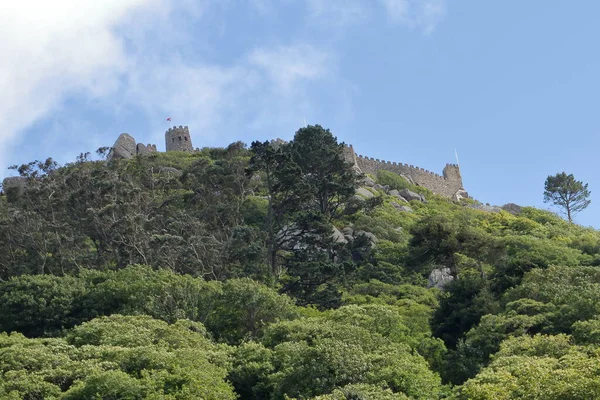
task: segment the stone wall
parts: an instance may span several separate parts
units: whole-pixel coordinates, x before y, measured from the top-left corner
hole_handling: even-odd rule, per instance
[[[194,151],[192,144],[191,138],[189,132],[188,126],[181,126],[177,127],[175,126],[166,131],[165,136],[166,151],[186,151],[190,152]]]
[[[443,171],[443,176],[412,165],[405,164],[376,159],[356,154],[351,146],[344,146],[344,156],[347,161],[352,163],[358,167],[362,173],[376,175],[379,170],[383,170],[410,177],[419,186],[425,187],[435,193],[446,197],[453,198],[459,192],[465,193],[459,166],[454,164],[447,164]]]

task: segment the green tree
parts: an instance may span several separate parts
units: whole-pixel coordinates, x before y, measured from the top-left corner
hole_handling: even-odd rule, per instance
[[[545,182],[544,198],[544,202],[550,202],[558,206],[563,208],[567,216],[568,221],[572,223],[572,219],[574,215],[588,207],[591,201],[589,198],[591,193],[588,189],[588,184],[581,181],[576,180],[572,174],[567,175],[564,171],[553,176],[548,176]]]
[[[462,386],[457,388],[454,398],[479,400],[496,399],[530,399],[559,400],[566,399],[579,400],[600,398],[600,368],[597,353],[582,347],[572,345],[570,337],[565,335],[547,336],[541,334],[533,337],[510,338],[501,343],[501,348],[490,365]]]

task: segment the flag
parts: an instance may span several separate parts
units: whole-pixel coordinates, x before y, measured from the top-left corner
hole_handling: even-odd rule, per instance
[[[165,120],[170,121],[171,121],[171,117],[169,117]]]

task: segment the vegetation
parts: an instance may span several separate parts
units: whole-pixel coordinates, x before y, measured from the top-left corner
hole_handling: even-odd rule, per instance
[[[553,176],[548,176],[545,182],[544,201],[552,203],[564,209],[570,223],[574,215],[588,207],[591,201],[589,199],[591,193],[588,189],[588,185],[576,180],[572,174],[567,175],[564,171]]]
[[[0,208],[0,398],[13,399],[443,399],[586,399],[600,397],[600,232],[568,222],[547,211],[524,207],[516,214],[482,211],[472,207],[473,201],[453,202],[416,186],[397,175],[382,170],[367,189],[376,196],[368,200],[354,194],[366,181],[344,162],[341,145],[329,131],[317,125],[300,129],[290,143],[234,143],[226,148],[207,148],[195,153],[157,153],[128,160],[92,161],[87,153],[63,167],[51,160],[15,167],[26,180],[26,186],[5,188]],[[448,270],[453,280],[444,289],[428,288],[427,279],[432,270]],[[423,195],[428,201],[411,200],[408,212],[391,190],[408,189]]]

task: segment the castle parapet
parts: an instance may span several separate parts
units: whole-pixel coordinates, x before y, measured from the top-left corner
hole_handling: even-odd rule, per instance
[[[391,172],[411,178],[418,185],[424,187],[435,193],[452,199],[459,190],[464,191],[459,165],[453,164],[446,164],[443,171],[443,176],[420,167],[403,163],[392,162],[373,158],[362,155],[355,154],[352,146],[344,146],[344,156],[347,161],[352,163],[362,172],[368,174],[376,175],[379,170],[383,170]]]

